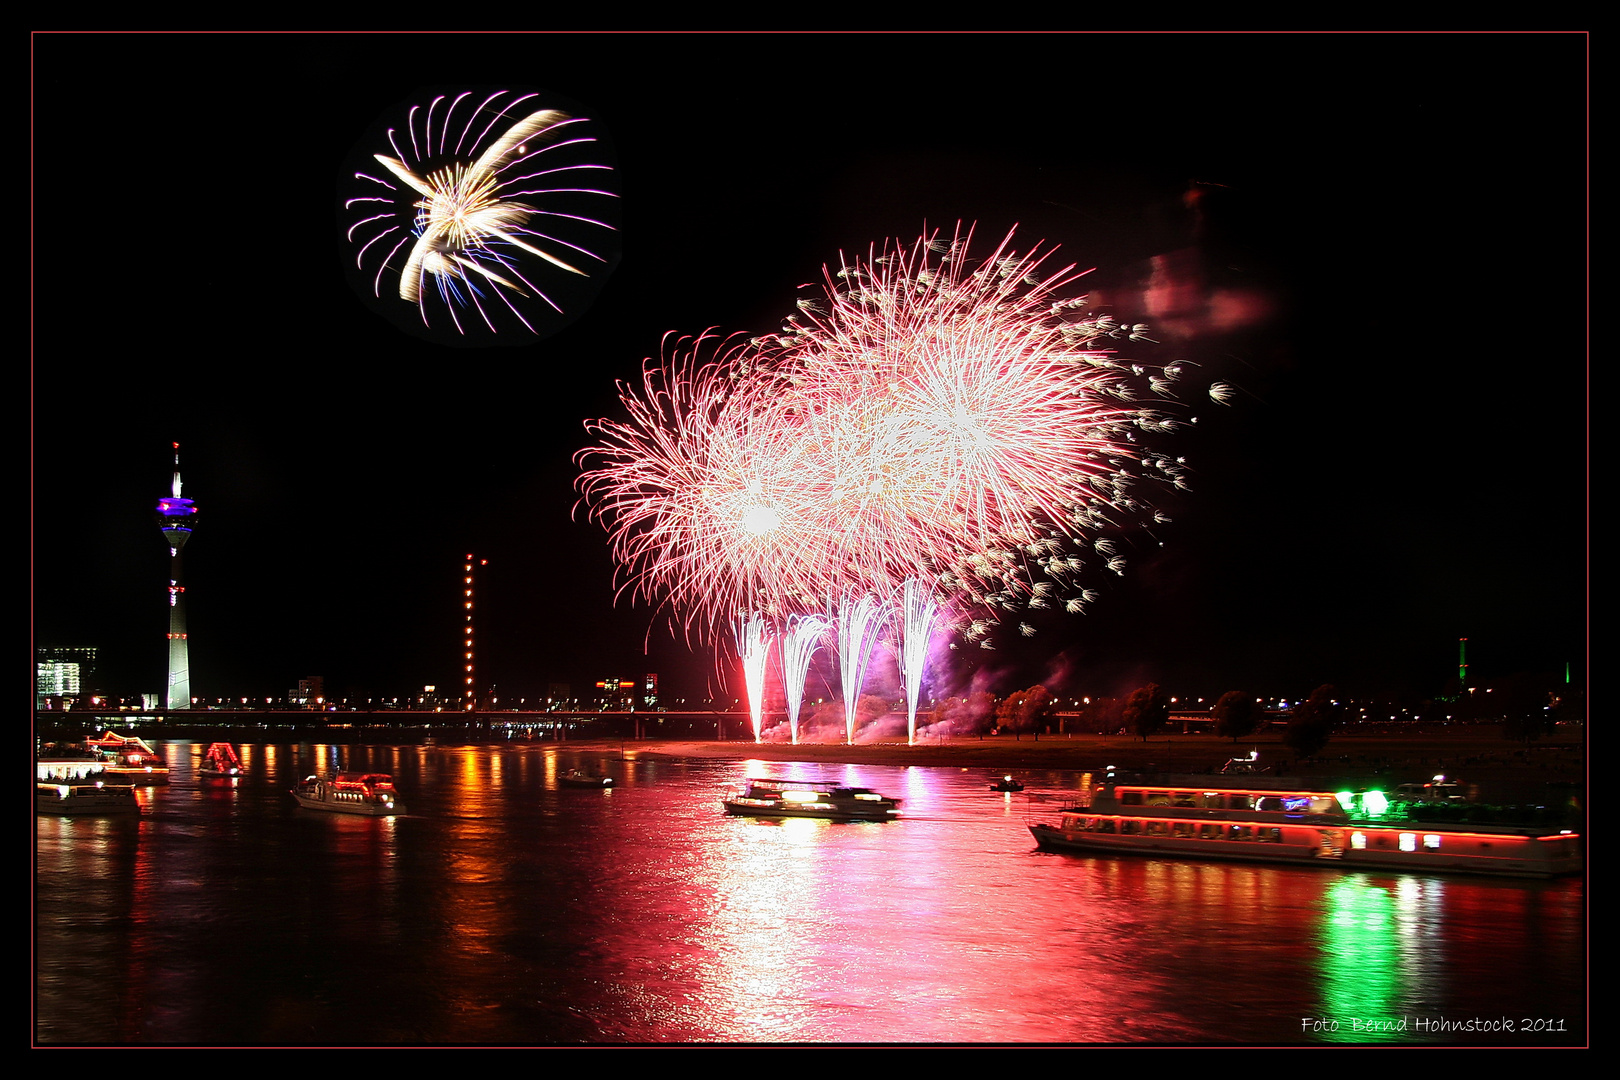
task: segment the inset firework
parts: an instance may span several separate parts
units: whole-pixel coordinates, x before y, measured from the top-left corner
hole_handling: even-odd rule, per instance
[[[583,312],[617,262],[617,210],[610,150],[600,125],[533,92],[466,90],[432,95],[399,111],[396,121],[378,131],[367,161],[361,150],[343,208],[345,237],[350,245],[351,278],[369,305],[414,334],[454,344],[522,344],[555,331]]]

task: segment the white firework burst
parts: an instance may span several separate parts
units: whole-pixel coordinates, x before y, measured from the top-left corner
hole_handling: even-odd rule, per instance
[[[614,227],[612,168],[590,157],[604,149],[591,121],[554,108],[538,108],[538,95],[500,91],[481,96],[471,91],[438,95],[405,111],[403,129],[391,126],[384,137],[392,153],[371,153],[376,168],[354,172],[366,192],[345,202],[356,271],[366,277],[373,301],[411,312],[422,328],[472,336],[510,331],[540,334],[546,322],[564,314],[564,306],[587,303],[593,287],[549,282],[559,272],[579,279],[602,278],[611,264]]]

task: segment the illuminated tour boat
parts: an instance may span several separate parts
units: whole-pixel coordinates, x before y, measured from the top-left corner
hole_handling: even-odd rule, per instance
[[[99,750],[108,761],[104,771],[107,778],[138,785],[163,785],[169,783],[169,769],[164,757],[139,737],[122,737],[109,730],[99,739],[87,740],[87,744]]]
[[[235,778],[242,775],[242,767],[233,747],[228,743],[214,743],[210,746],[202,763],[198,769],[198,775],[205,778]]]
[[[38,782],[36,793],[36,813],[55,816],[127,814],[139,814],[139,808],[133,785],[114,785],[99,781],[91,783],[58,783]]]
[[[726,812],[735,815],[774,818],[814,818],[844,821],[855,820],[890,820],[898,815],[898,801],[866,789],[817,782],[750,778],[745,786],[722,800]]]
[[[1347,868],[1453,872],[1540,878],[1582,871],[1580,836],[1562,828],[1425,822],[1409,816],[1411,808],[1392,804],[1380,791],[1330,793],[1309,788],[1304,781],[1254,778],[1241,787],[1214,786],[1197,776],[1109,780],[1094,792],[1089,806],[1063,810],[1058,824],[1036,823],[1029,827],[1039,847],[1045,851],[1152,855],[1162,857],[1278,862]]]
[[[292,793],[300,806],[310,809],[371,816],[404,815],[406,811],[396,792],[391,775],[378,773],[357,773],[340,772],[329,779],[312,775],[299,783]]]

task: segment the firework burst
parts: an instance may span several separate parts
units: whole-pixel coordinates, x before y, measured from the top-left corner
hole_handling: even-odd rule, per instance
[[[372,153],[369,165],[353,173],[364,193],[345,200],[346,235],[353,248],[356,274],[364,278],[371,302],[399,322],[400,311],[411,312],[410,328],[433,337],[443,333],[460,344],[508,331],[508,337],[544,333],[560,324],[567,304],[577,313],[605,277],[613,257],[614,218],[611,167],[589,157],[605,150],[595,124],[558,109],[540,108],[538,95],[501,92],[442,94],[406,110],[402,127],[389,127],[383,137],[391,153]]]
[[[1088,561],[1113,551],[1094,541],[1099,530],[1142,517],[1141,480],[1182,482],[1181,462],[1144,450],[1145,436],[1171,431],[1179,421],[1138,401],[1172,396],[1178,370],[1123,362],[1104,347],[1113,341],[1144,341],[1143,326],[1119,324],[1074,294],[1075,267],[1047,271],[1048,252],[1014,253],[1010,234],[986,259],[970,259],[971,230],[877,249],[828,269],[819,295],[801,299],[778,335],[686,342],[645,368],[642,387],[620,387],[629,420],[588,423],[600,442],[581,453],[583,499],[609,530],[626,589],[668,603],[685,626],[713,630],[760,611],[779,619],[821,608],[816,598],[833,595],[847,716],[851,723],[867,657],[891,596],[903,627],[901,651],[912,719],[932,626],[953,624],[975,639],[1007,612],[1062,606],[1075,612],[1096,595],[1079,585]]]

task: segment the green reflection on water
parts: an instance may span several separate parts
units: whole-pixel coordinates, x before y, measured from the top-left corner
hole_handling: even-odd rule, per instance
[[[1321,930],[1320,982],[1323,989],[1321,1007],[1324,1024],[1309,1031],[1324,1041],[1342,1043],[1382,1043],[1403,1041],[1408,1037],[1407,1018],[1399,1006],[1402,970],[1401,932],[1394,899],[1386,889],[1355,878],[1344,878],[1331,885],[1325,895],[1326,910]]]

